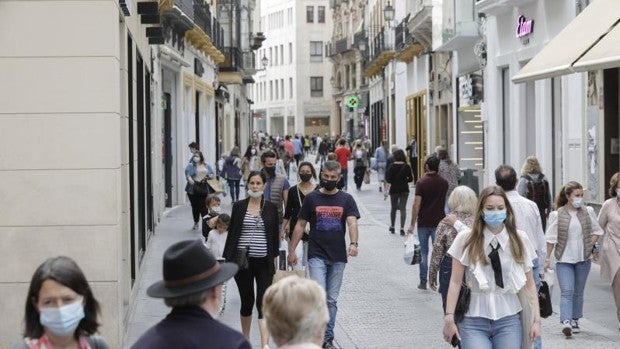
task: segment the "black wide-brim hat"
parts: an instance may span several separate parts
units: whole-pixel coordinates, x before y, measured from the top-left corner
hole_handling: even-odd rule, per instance
[[[155,298],[174,298],[200,292],[222,283],[234,276],[238,270],[237,264],[233,263],[219,263],[212,254],[206,247],[201,240],[187,240],[175,243],[166,250],[163,257],[163,280],[157,282],[151,285],[147,290],[148,295]]]

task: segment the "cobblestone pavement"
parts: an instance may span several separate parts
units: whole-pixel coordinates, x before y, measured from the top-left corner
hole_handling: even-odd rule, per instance
[[[442,313],[439,293],[418,290],[418,266],[406,266],[402,260],[404,237],[388,233],[389,217],[389,200],[384,201],[374,174],[371,184],[363,186],[362,191],[356,191],[353,185],[349,191],[356,198],[362,218],[360,222],[359,256],[350,259],[345,271],[343,286],[339,297],[336,330],[336,344],[342,348],[451,348],[442,339]],[[181,206],[166,212],[149,244],[144,260],[144,272],[136,284],[138,295],[129,318],[124,348],[128,348],[145,330],[163,318],[168,311],[161,300],[151,299],[144,293],[148,286],[161,278],[161,259],[164,251],[170,244],[183,239],[199,237],[199,232],[191,230],[191,211],[188,206]],[[568,349],[575,348],[620,348],[620,338],[610,286],[600,280],[598,266],[593,265],[585,295],[585,318],[581,320],[582,332],[567,340],[562,334],[557,313],[543,320],[543,347]],[[228,284],[226,309],[220,320],[234,328],[240,329],[238,312],[240,305],[235,283],[232,279]],[[250,340],[254,348],[260,347],[257,325],[255,320]],[[559,287],[553,287],[553,310],[559,310]],[[222,205],[225,212],[230,211],[230,200],[225,198]],[[409,197],[408,215],[412,198],[413,192]]]

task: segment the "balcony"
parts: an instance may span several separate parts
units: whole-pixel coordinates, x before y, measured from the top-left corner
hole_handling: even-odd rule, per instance
[[[218,48],[218,46],[223,36],[221,28],[213,16],[209,4],[203,0],[159,0],[160,15],[162,19],[162,26],[164,30],[166,42],[171,46],[175,48],[182,54],[184,50],[185,40],[208,56],[210,56],[216,64],[221,62],[224,58]]]
[[[347,38],[342,38],[344,39],[340,39],[335,42],[334,52],[335,54],[339,54],[343,53],[349,49],[348,40]]]
[[[244,63],[244,57],[243,53],[239,48],[235,47],[226,47],[222,50],[224,57],[224,61],[219,68],[220,72],[238,72],[243,71]]]
[[[535,0],[475,0],[476,11],[490,15],[497,15],[511,11],[516,7],[521,7],[528,4],[537,1]]]
[[[266,39],[265,35],[261,32],[258,32],[253,35],[252,36],[251,46],[252,50],[256,50],[262,47],[262,42],[266,40]]]
[[[438,51],[451,51],[466,47],[473,46],[479,39],[478,25],[474,0],[443,0],[443,16],[441,26],[441,42],[434,43],[434,49]]]
[[[395,59],[407,63],[411,62],[415,56],[419,55],[425,49],[423,45],[418,42],[411,34],[408,27],[408,22],[405,18],[395,29],[395,48],[396,52]]]
[[[430,48],[432,44],[433,23],[432,16],[433,0],[414,0],[411,9],[411,19],[408,23],[408,29],[411,34],[419,43],[425,47]]]
[[[390,29],[381,28],[381,31],[371,40],[370,51],[363,73],[363,77],[369,78],[379,74],[382,70],[396,54],[393,45],[389,43],[389,34]]]

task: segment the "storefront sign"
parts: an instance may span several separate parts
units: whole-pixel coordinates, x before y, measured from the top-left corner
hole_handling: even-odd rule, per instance
[[[526,20],[525,16],[522,15],[518,17],[518,22],[516,30],[516,37],[519,38],[529,35],[533,33],[534,25],[534,20]]]

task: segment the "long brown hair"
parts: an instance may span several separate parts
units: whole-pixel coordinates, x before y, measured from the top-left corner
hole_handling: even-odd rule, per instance
[[[464,245],[463,250],[467,249],[469,252],[469,257],[472,264],[479,262],[485,265],[489,264],[484,249],[484,235],[483,231],[485,226],[483,209],[487,198],[493,195],[502,196],[506,207],[507,217],[504,224],[509,236],[511,253],[516,262],[523,264],[524,260],[524,246],[517,233],[514,212],[502,188],[498,186],[489,186],[481,191],[479,198],[471,232]]]
[[[568,202],[568,198],[566,197],[570,196],[573,191],[579,189],[583,190],[583,188],[581,184],[575,181],[570,181],[563,185],[558,194],[556,197],[556,208],[559,208],[566,205]]]

